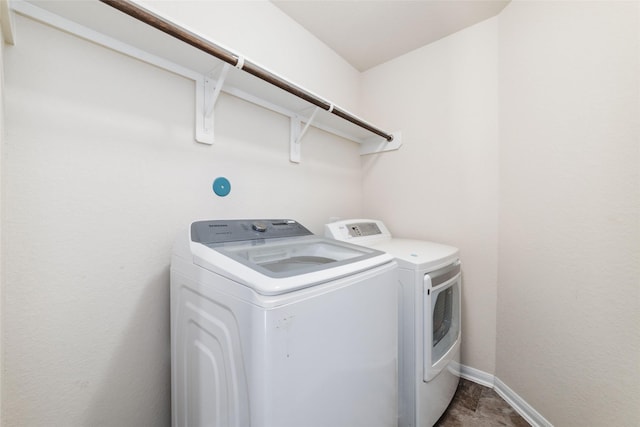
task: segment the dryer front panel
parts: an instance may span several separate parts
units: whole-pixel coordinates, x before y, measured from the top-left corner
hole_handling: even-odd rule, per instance
[[[424,275],[423,301],[424,331],[424,364],[423,371],[424,381],[430,381],[446,367],[453,358],[460,341],[460,320],[461,282],[460,263],[458,262],[444,268]]]

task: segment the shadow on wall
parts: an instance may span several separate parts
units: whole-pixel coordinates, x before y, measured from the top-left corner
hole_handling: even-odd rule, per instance
[[[170,426],[170,367],[169,268],[168,266],[146,284],[126,330],[119,345],[115,348],[109,365],[105,372],[101,383],[86,411],[83,424],[87,426],[124,427],[128,426],[145,427],[157,427]]]

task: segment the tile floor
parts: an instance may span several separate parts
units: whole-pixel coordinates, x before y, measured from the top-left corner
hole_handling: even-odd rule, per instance
[[[461,378],[458,388],[450,405],[434,427],[483,427],[502,426],[529,427],[530,425],[507,403],[492,389]]]

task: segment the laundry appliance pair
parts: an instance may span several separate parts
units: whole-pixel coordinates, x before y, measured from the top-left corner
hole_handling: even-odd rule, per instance
[[[431,426],[450,401],[458,380],[457,369],[460,341],[460,265],[455,248],[392,238],[381,222],[362,220],[328,224],[325,233],[335,239],[317,236],[292,219],[276,220],[214,220],[194,222],[175,242],[171,266],[171,308],[172,426],[177,427],[201,426],[276,427],[352,427]]]

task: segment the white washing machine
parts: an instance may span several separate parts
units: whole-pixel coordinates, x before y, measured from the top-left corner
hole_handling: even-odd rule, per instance
[[[338,427],[373,426],[388,427],[397,425],[397,307],[398,269],[393,257],[383,252],[316,236],[294,220],[196,221],[175,243],[171,265],[172,427],[250,427]]]
[[[339,221],[325,225],[325,236],[387,252],[395,257],[399,265],[401,288],[399,306],[399,427],[431,427],[445,411],[455,392],[459,381],[460,371],[459,367],[461,338],[461,267],[458,248],[425,241],[393,238],[383,223],[377,220],[356,219]]]

